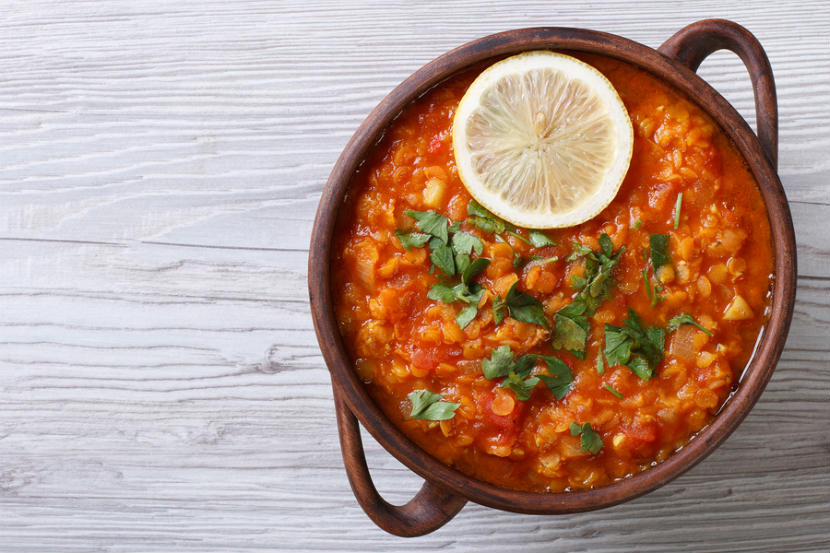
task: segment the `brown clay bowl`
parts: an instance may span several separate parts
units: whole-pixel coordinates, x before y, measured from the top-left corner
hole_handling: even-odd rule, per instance
[[[335,165],[322,195],[312,233],[309,262],[309,295],[316,333],[332,379],[342,453],[350,482],[360,505],[381,528],[401,536],[417,536],[435,530],[454,516],[468,500],[501,510],[541,514],[571,513],[607,507],[641,495],[663,485],[701,461],[732,433],[762,394],[784,346],[793,310],[796,280],[796,249],[791,217],[785,194],[776,172],[777,144],[777,108],[774,82],[767,55],[753,35],[732,21],[706,19],[683,28],[656,50],[621,37],[591,30],[549,27],[514,30],[482,38],[448,52],[415,72],[380,102],[354,134]],[[687,94],[717,121],[744,157],[759,186],[767,208],[774,248],[774,279],[770,313],[752,356],[733,395],[729,398],[711,424],[667,460],[643,472],[596,489],[563,493],[535,493],[506,489],[471,478],[438,461],[416,446],[382,414],[353,370],[335,321],[330,280],[331,243],[336,219],[353,174],[393,118],[415,98],[453,74],[484,60],[538,48],[592,52],[611,56],[644,68]],[[748,68],[754,89],[758,130],[757,136],[733,107],[694,72],[705,57],[720,48],[736,52]],[[389,453],[426,480],[418,494],[404,506],[392,506],[381,498],[374,487],[365,460],[357,420]]]

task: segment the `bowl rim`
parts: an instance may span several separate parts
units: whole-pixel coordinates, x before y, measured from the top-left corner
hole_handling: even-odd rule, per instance
[[[399,461],[426,480],[477,503],[502,510],[536,514],[571,513],[607,507],[638,497],[672,480],[702,461],[735,430],[761,395],[782,352],[793,313],[796,278],[796,251],[792,221],[784,190],[774,168],[750,126],[718,92],[686,66],[643,44],[607,32],[565,27],[534,27],[503,32],[473,40],[434,59],[406,78],[377,105],[352,136],[334,166],[323,191],[313,226],[309,254],[309,296],[315,331],[335,389],[368,432]],[[334,316],[330,279],[332,239],[338,213],[355,171],[382,137],[387,127],[412,100],[451,76],[475,64],[501,56],[537,49],[565,50],[603,54],[642,68],[681,91],[713,118],[743,156],[761,192],[769,220],[774,254],[774,268],[769,316],[758,337],[753,355],[745,366],[738,385],[708,426],[701,429],[689,442],[666,459],[641,472],[594,489],[555,493],[513,490],[478,480],[440,462],[411,441],[383,414],[353,370]]]

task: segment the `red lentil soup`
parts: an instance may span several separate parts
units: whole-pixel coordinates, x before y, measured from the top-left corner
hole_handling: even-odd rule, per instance
[[[763,201],[742,157],[710,117],[677,90],[637,67],[605,56],[577,54],[608,77],[623,99],[635,130],[634,153],[625,181],[612,203],[596,217],[576,227],[531,234],[527,229],[493,229],[469,212],[471,197],[458,177],[453,157],[451,131],[454,109],[478,71],[456,75],[420,97],[396,118],[355,175],[338,223],[332,262],[332,285],[339,328],[357,371],[376,403],[402,432],[434,457],[472,477],[509,489],[557,492],[598,487],[639,472],[671,456],[709,422],[733,390],[751,354],[768,309],[773,259],[769,225]],[[457,286],[460,280],[435,267],[425,238],[405,246],[398,236],[420,228],[407,210],[438,213],[455,225],[449,230],[477,237],[481,248],[467,253],[491,262],[466,284],[477,292],[465,302],[428,298],[435,284]],[[425,389],[458,406],[445,420],[414,419],[411,392]],[[532,357],[516,385],[507,385],[505,376],[486,378],[484,367],[498,358],[497,348],[518,367],[526,354],[553,356],[559,361]],[[512,289],[512,295],[540,308],[545,320],[534,322],[503,305]],[[567,310],[592,290],[600,293],[581,316]],[[584,330],[580,347],[566,333],[573,323]],[[471,305],[475,315],[470,321],[458,315]]]

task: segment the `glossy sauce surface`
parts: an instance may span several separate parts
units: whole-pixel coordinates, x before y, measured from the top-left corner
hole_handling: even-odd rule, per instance
[[[772,253],[768,220],[760,194],[742,158],[706,114],[682,95],[647,72],[609,57],[578,55],[605,74],[620,93],[634,125],[634,155],[626,178],[614,201],[596,217],[576,227],[545,232],[557,245],[537,248],[506,234],[507,244],[467,222],[461,229],[480,238],[490,265],[476,280],[485,290],[476,318],[462,330],[455,319],[463,305],[428,299],[429,288],[442,279],[431,266],[428,247],[404,249],[394,230],[416,228],[406,210],[435,211],[454,221],[465,221],[470,196],[456,174],[450,135],[454,110],[476,72],[463,73],[437,86],[404,110],[354,177],[350,193],[339,217],[332,276],[336,316],[356,370],[385,414],[416,443],[443,462],[481,480],[512,489],[556,492],[602,486],[665,459],[708,423],[735,386],[764,321],[772,279]],[[584,359],[551,347],[551,333],[543,327],[509,318],[497,325],[493,321],[492,297],[503,296],[517,279],[519,289],[542,302],[548,321],[575,297],[571,276],[585,273],[584,259],[566,261],[575,242],[597,250],[599,235],[607,232],[616,248],[627,247],[613,273],[613,293],[592,315]],[[653,378],[643,381],[626,366],[611,366],[598,375],[596,358],[604,343],[604,324],[621,326],[630,308],[648,325],[664,326],[673,316],[688,313],[714,336],[687,325],[667,334],[665,352]],[[516,354],[535,353],[558,356],[574,374],[573,389],[559,401],[544,385],[535,386],[527,402],[482,375],[482,361],[504,344]],[[461,404],[452,419],[443,421],[411,420],[408,393],[423,389],[442,394],[443,399]],[[669,234],[672,263],[655,274],[647,255],[650,234]],[[572,422],[590,422],[605,444],[596,455],[584,450],[568,429]],[[683,192],[679,227],[674,229],[674,204]],[[662,282],[661,300],[655,304],[647,290]],[[533,256],[559,260],[545,263],[527,262]],[[524,262],[514,264],[514,251]]]

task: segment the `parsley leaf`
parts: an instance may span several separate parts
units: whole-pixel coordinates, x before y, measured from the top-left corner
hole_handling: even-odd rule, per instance
[[[414,232],[405,232],[398,229],[395,233],[402,245],[407,250],[411,250],[412,247],[422,247],[429,241],[430,235],[424,233]]]
[[[519,234],[519,233],[512,230],[506,230],[505,232],[509,235],[514,237],[519,240],[529,245],[532,245],[531,241]]]
[[[576,299],[573,303],[557,311],[554,317],[555,324],[552,344],[554,348],[568,350],[581,358],[584,353],[585,346],[590,328],[590,324],[585,314],[586,306],[583,301]]]
[[[453,418],[456,410],[461,404],[444,401],[440,394],[433,393],[427,390],[418,390],[410,393],[408,397],[412,405],[412,409],[410,415],[411,419],[430,420],[447,420]]]
[[[593,454],[597,454],[602,448],[604,444],[600,436],[592,428],[590,423],[586,422],[580,425],[580,423],[572,422],[570,426],[570,431],[573,436],[580,436],[580,446],[583,451]]]
[[[505,377],[500,387],[512,389],[519,400],[524,401],[529,399],[531,390],[539,383],[539,377],[529,376],[535,365],[534,356],[526,355],[514,359],[510,346],[504,345],[492,350],[490,358],[482,360],[482,372],[489,381],[495,378]]]
[[[544,314],[544,310],[542,304],[534,298],[518,290],[517,288],[518,280],[511,285],[505,297],[505,302],[510,317],[520,321],[538,325],[550,330],[548,321]]]
[[[501,324],[505,317],[505,313],[506,305],[504,301],[500,296],[496,295],[492,300],[493,316],[494,324],[497,325]]]
[[[664,265],[671,265],[671,259],[669,253],[669,235],[661,234],[650,234],[650,248],[652,264],[655,271],[660,267]]]
[[[448,303],[456,301],[461,301],[467,304],[456,316],[456,323],[463,329],[477,316],[478,306],[485,289],[479,285],[468,283],[471,278],[489,264],[490,260],[485,258],[478,258],[465,270],[466,276],[462,274],[462,282],[451,287],[447,284],[437,283],[432,286],[427,294],[428,298]]]
[[[430,289],[427,295],[429,299],[437,300],[446,303],[451,303],[457,299],[456,291],[454,288],[442,283],[435,283]]]
[[[547,365],[550,376],[541,374],[537,376],[553,393],[557,400],[563,399],[571,390],[573,385],[574,377],[570,369],[566,363],[554,356],[533,355],[534,358],[540,359]]]
[[[523,378],[514,372],[510,372],[506,378],[501,383],[500,387],[513,390],[517,398],[521,401],[527,401],[530,397],[530,393],[534,387],[538,384],[539,378],[534,376],[534,377]]]
[[[607,233],[602,233],[598,240],[602,253],[606,256],[610,258],[613,252],[613,243]]]
[[[604,354],[609,366],[626,365],[639,377],[644,380],[648,380],[654,376],[656,369],[663,357],[665,344],[665,332],[662,328],[656,327],[645,328],[640,318],[633,310],[628,309],[628,318],[624,319],[624,327],[619,327],[608,324],[605,325],[605,343]]]
[[[600,250],[594,251],[577,243],[573,243],[574,251],[567,259],[571,261],[585,256],[585,276],[573,275],[571,281],[573,288],[579,291],[571,304],[557,311],[554,317],[555,325],[553,341],[553,347],[557,349],[566,349],[580,358],[584,358],[585,346],[590,328],[588,317],[592,316],[601,303],[609,298],[615,282],[611,275],[614,268],[619,262],[625,246],[621,247],[615,254],[613,250],[613,243],[607,234],[603,233],[599,238]]]
[[[433,264],[446,274],[451,276],[456,274],[455,262],[452,249],[444,243],[440,242],[440,238],[434,238],[430,240],[429,244],[432,251],[429,257]]]
[[[461,329],[463,329],[472,322],[477,314],[478,308],[477,303],[471,303],[465,307],[461,309],[461,310],[456,317],[456,322]]]
[[[687,313],[683,313],[672,318],[668,322],[666,328],[667,331],[672,332],[676,330],[683,325],[691,325],[696,327],[711,337],[714,335],[708,330],[695,321],[691,315]]]
[[[470,280],[487,268],[491,262],[490,258],[478,257],[469,264],[461,273],[461,280],[464,285],[469,285]]]
[[[592,253],[589,247],[580,244],[574,241],[572,244],[573,251],[566,259],[567,262],[573,261],[581,257]]]
[[[493,350],[489,359],[482,359],[482,370],[484,375],[488,380],[500,377],[507,376],[513,366],[513,355],[509,345],[502,345]]]
[[[606,323],[605,328],[605,340],[604,355],[609,366],[624,365],[630,360],[631,350],[634,341],[629,337],[624,328],[617,327]]]
[[[546,246],[555,246],[557,243],[550,239],[546,234],[541,231],[535,230],[531,230],[529,233],[529,238],[530,242],[534,247],[538,248]]]
[[[606,383],[605,385],[604,383],[604,388],[615,396],[619,399],[623,399],[624,397],[622,394],[610,385]]]
[[[573,289],[578,291],[583,289],[588,285],[588,280],[583,276],[576,274],[572,274],[571,279],[571,285]]]
[[[419,230],[441,240],[444,244],[448,244],[448,230],[449,220],[445,217],[433,211],[424,212],[408,210],[403,213],[416,220]]]
[[[465,254],[469,255],[474,252],[479,255],[483,252],[483,244],[479,238],[466,232],[458,231],[453,234],[451,241],[451,248],[458,254]]]
[[[471,223],[485,231],[499,234],[507,230],[515,231],[516,227],[499,218],[471,198],[467,208],[468,215]]]

